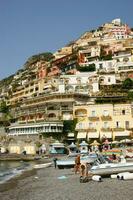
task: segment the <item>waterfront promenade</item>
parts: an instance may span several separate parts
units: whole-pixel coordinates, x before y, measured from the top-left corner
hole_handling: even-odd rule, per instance
[[[91,181],[87,183],[79,183],[79,174],[75,175],[71,169],[66,169],[62,170],[51,168],[47,168],[38,170],[33,170],[29,172],[25,172],[21,177],[12,180],[6,184],[0,186],[0,199],[3,200],[41,200],[72,200],[76,199],[77,200],[107,200],[105,199],[112,200],[122,200],[120,199],[128,200],[132,200],[133,192],[132,188],[133,184],[133,180],[127,181],[122,181],[108,178],[104,178],[102,182],[97,182]],[[63,178],[65,179],[58,179]]]

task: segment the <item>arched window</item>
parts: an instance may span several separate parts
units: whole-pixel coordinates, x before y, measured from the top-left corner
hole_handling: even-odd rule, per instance
[[[55,113],[51,113],[47,116],[50,118],[55,118],[56,117]]]

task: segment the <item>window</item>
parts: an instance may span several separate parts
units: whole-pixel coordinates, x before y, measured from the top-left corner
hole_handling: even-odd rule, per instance
[[[104,110],[103,113],[104,116],[108,116],[109,115],[108,110]]]
[[[30,88],[30,92],[33,92],[35,90],[31,89]]]
[[[128,129],[129,129],[130,125],[129,127],[129,121],[125,121],[125,128]]]
[[[83,128],[83,124],[81,123],[79,123],[79,129],[82,129]]]
[[[111,82],[111,78],[109,76],[108,81],[109,82]]]
[[[93,123],[89,123],[89,128],[93,128]]]
[[[116,128],[119,128],[120,126],[120,122],[118,120],[116,123]]]
[[[104,128],[108,128],[108,122],[104,122]]]
[[[91,112],[91,116],[94,117],[96,116],[96,112],[94,110]]]
[[[103,64],[101,62],[99,65],[99,69],[103,69]]]
[[[125,115],[125,110],[122,110],[122,115]]]

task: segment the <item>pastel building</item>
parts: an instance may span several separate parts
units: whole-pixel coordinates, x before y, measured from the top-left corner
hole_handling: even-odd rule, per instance
[[[79,139],[88,139],[86,140],[95,139],[101,139],[105,137],[111,140],[114,140],[115,138],[120,139],[118,138],[124,137],[125,138],[130,136],[132,132],[131,130],[133,127],[133,122],[132,109],[131,104],[97,104],[93,105],[80,105],[74,106],[74,118],[77,118],[78,122],[76,126],[76,131],[78,132],[77,137]]]
[[[72,93],[81,93],[88,94],[95,93],[99,91],[99,85],[97,77],[94,72],[90,72],[92,73],[78,73],[75,75],[64,75],[60,76],[59,89],[59,93],[71,92]]]

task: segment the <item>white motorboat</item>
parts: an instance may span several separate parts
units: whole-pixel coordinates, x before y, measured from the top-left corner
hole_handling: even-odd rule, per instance
[[[35,167],[33,168],[38,169],[49,167],[52,165],[52,162],[50,162],[48,163],[37,164],[33,166]]]
[[[129,162],[123,163],[122,162],[114,163],[110,162],[110,163],[102,157],[99,157],[94,163],[94,164],[91,169],[92,174],[97,175],[107,176],[113,174],[117,174],[123,172],[133,172],[133,162]]]
[[[56,161],[57,166],[59,169],[68,168],[73,168],[75,164],[75,159],[77,155],[78,154],[71,154],[66,157],[66,158],[59,160]],[[97,158],[96,154],[88,154],[90,155],[85,154],[81,154],[80,159],[81,163],[93,163]]]

